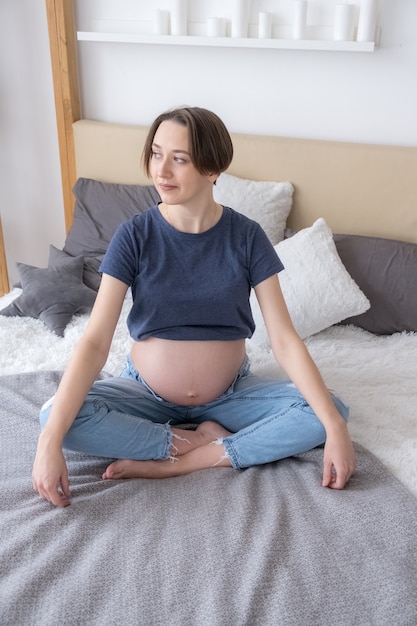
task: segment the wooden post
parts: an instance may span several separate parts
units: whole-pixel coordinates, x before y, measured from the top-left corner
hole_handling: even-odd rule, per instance
[[[74,204],[72,189],[76,179],[75,158],[72,123],[80,119],[80,104],[77,67],[76,36],[72,0],[46,0],[46,5],[49,35],[58,135],[66,230],[68,231],[72,223]]]
[[[9,293],[10,287],[9,289],[8,271],[5,250],[2,228],[1,219],[0,220],[0,297],[8,293]]]

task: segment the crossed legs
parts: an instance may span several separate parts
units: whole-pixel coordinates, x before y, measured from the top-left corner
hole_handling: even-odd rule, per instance
[[[205,421],[194,431],[186,431],[171,427],[172,434],[171,457],[167,459],[142,461],[130,460],[118,460],[110,464],[102,475],[102,479],[140,478],[164,478],[183,475],[199,470],[215,466],[231,467],[231,463],[221,442],[222,438],[232,434],[216,422]]]
[[[292,383],[248,375],[237,380],[232,390],[210,404],[193,407],[179,407],[155,397],[149,389],[133,380],[120,378],[100,381],[94,385],[64,441],[64,448],[92,455],[118,459],[108,465],[102,476],[106,479],[141,477],[158,478],[182,475],[210,467],[228,467],[241,468],[270,462],[309,450],[325,441],[324,428]],[[190,421],[199,426],[196,431],[184,430],[176,426]],[[41,411],[41,425],[47,421],[51,403],[49,401]],[[336,397],[335,402],[343,417],[347,418],[348,410]]]

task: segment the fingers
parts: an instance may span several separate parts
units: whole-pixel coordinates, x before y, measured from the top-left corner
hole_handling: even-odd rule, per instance
[[[337,436],[333,432],[327,438],[324,449],[322,485],[333,489],[343,489],[351,477],[354,473],[356,463],[354,447],[346,430]]]
[[[64,457],[61,448],[49,450],[38,444],[38,450],[36,455],[32,473],[32,482],[34,490],[38,492],[40,496],[56,506],[65,507],[70,504],[70,495],[68,471]]]
[[[336,471],[333,471],[330,479],[327,485],[325,485],[329,488],[334,489],[338,489],[340,490],[344,488],[348,481],[348,478],[342,477],[343,476],[337,474]]]
[[[65,507],[70,505],[70,494],[68,478],[67,476],[61,480],[61,484],[53,487],[41,486],[37,486],[33,481],[33,488],[41,497],[49,502],[55,506],[60,507]]]
[[[354,472],[354,467],[350,468],[346,467],[338,471],[335,466],[331,463],[325,463],[324,467],[323,474],[322,486],[327,487],[334,489],[343,489],[353,474]]]
[[[70,495],[69,480],[68,475],[66,472],[61,478],[61,486],[63,495],[69,499]]]
[[[324,462],[322,486],[327,487],[329,486],[332,480],[333,470],[333,465],[330,461],[330,463]]]
[[[52,493],[52,497],[49,501],[53,504],[58,507],[65,507],[70,505],[69,491],[65,492],[58,488]]]

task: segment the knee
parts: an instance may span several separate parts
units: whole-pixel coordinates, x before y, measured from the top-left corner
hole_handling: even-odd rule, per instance
[[[342,416],[345,421],[347,421],[349,416],[349,407],[338,397],[333,394],[332,393],[332,398],[339,412]]]
[[[42,430],[43,429],[48,420],[55,396],[54,394],[48,401],[47,400],[41,408],[39,415],[39,419]]]

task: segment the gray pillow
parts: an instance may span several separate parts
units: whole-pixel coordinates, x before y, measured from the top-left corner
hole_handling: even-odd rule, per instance
[[[77,257],[64,263],[49,268],[39,268],[21,263],[17,263],[22,285],[22,294],[0,312],[1,315],[12,317],[30,317],[40,319],[53,332],[62,338],[65,329],[75,313],[89,312],[94,304],[96,292],[82,283],[84,261],[82,257]]]
[[[334,239],[339,256],[349,273],[369,300],[371,305],[370,309],[363,314],[345,319],[342,324],[353,324],[373,333],[382,335],[405,331],[417,331],[417,244],[382,238],[342,234],[335,234]]]
[[[76,199],[75,204],[73,223],[66,238],[63,251],[74,257],[80,255],[96,257],[105,253],[109,242],[117,228],[121,223],[138,213],[143,212],[161,200],[154,186],[130,185],[103,183],[92,179],[78,178],[73,190]]]
[[[86,285],[97,292],[100,285],[101,279],[101,273],[99,272],[99,268],[104,255],[98,255],[100,256],[88,257],[90,256],[82,257],[83,261],[83,283]],[[67,262],[72,259],[78,257],[72,257],[62,250],[58,249],[52,245],[50,245],[50,249],[48,267],[56,266]]]

